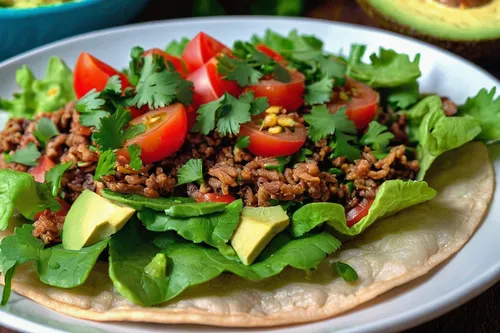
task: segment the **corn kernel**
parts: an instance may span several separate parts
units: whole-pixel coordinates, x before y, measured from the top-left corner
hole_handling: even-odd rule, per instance
[[[265,128],[269,128],[277,125],[277,116],[274,114],[269,114],[267,115],[266,115],[261,126],[261,129]]]
[[[279,114],[283,108],[279,106],[271,106],[265,110],[265,113],[270,114]]]
[[[268,131],[270,134],[277,134],[282,133],[283,130],[281,126],[276,126],[269,128]]]
[[[285,127],[292,127],[295,125],[295,121],[290,117],[286,116],[279,116],[277,120],[278,125]]]

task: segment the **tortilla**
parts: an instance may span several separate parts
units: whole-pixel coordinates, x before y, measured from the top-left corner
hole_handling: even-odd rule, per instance
[[[278,276],[258,283],[244,280],[235,276],[226,274],[206,284],[190,289],[178,298],[161,306],[146,309],[131,304],[114,290],[105,264],[98,264],[85,284],[75,289],[65,290],[51,287],[40,283],[32,265],[25,265],[16,272],[13,290],[49,308],[74,317],[98,321],[123,321],[169,323],[190,323],[220,326],[247,327],[285,325],[313,321],[331,317],[353,308],[393,288],[423,275],[447,259],[464,245],[483,219],[493,194],[494,184],[494,173],[487,149],[482,143],[475,142],[445,154],[434,164],[427,177],[429,184],[438,191],[437,197],[431,201],[411,208],[376,223],[363,234],[344,246],[321,264],[318,270],[307,275],[302,271],[288,269]],[[349,284],[334,275],[331,263],[339,260],[347,263],[355,268],[359,276],[357,283]],[[10,232],[2,232],[0,238],[7,236]]]

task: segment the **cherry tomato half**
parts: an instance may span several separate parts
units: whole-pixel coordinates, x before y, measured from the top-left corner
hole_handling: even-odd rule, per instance
[[[40,183],[44,183],[45,181],[45,175],[48,170],[49,170],[56,165],[52,162],[50,158],[45,155],[44,155],[39,158],[38,162],[39,164],[29,170],[29,173],[34,177],[35,181],[39,182]]]
[[[257,156],[288,156],[298,151],[305,143],[307,135],[307,129],[301,125],[295,127],[293,132],[287,129],[283,132],[279,134],[271,134],[266,130],[260,130],[259,122],[255,121],[241,125],[240,129],[239,136],[249,136],[250,144],[247,149]]]
[[[165,63],[170,62],[171,62],[175,69],[175,70],[181,74],[182,78],[186,78],[188,74],[187,68],[184,64],[181,58],[176,57],[169,54],[158,48],[154,48],[149,50],[144,53],[144,56],[149,56],[147,55],[155,54],[162,57],[164,59]]]
[[[190,72],[192,72],[203,66],[208,61],[219,53],[230,53],[230,49],[226,46],[212,37],[202,32],[201,32],[193,38],[186,46],[183,52],[181,57]]]
[[[206,193],[197,198],[197,202],[217,202],[228,203],[228,204],[236,200],[236,198],[231,195],[222,195],[214,193]]]
[[[328,108],[331,112],[335,112],[340,106],[346,106],[346,116],[354,122],[358,130],[364,129],[375,117],[378,109],[379,97],[378,93],[369,86],[350,78],[346,78],[346,86],[353,93],[353,97],[348,101],[342,101],[340,100],[334,101],[328,104]]]
[[[61,209],[54,215],[58,216],[66,216],[71,207],[67,202],[58,197],[56,199],[59,203],[61,205]],[[34,217],[34,221],[38,220],[40,217],[44,212],[48,212],[50,210],[44,210],[44,211],[37,213]]]
[[[284,61],[284,57],[279,53],[270,48],[264,44],[261,43],[261,44],[256,45],[255,48],[259,51],[265,54],[273,59],[278,62],[282,62]]]
[[[136,144],[142,149],[141,158],[144,163],[152,163],[163,159],[173,154],[182,147],[187,131],[187,121],[186,110],[182,104],[178,103],[169,106],[148,112],[132,120],[129,124],[133,125],[144,124],[146,127],[146,131],[136,137],[129,140],[125,143],[126,146]]]
[[[267,97],[269,104],[273,106],[280,106],[289,111],[295,111],[305,103],[303,97],[305,90],[305,76],[301,73],[297,71],[290,71],[291,81],[286,83],[278,81],[273,79],[269,80],[262,80],[256,85],[245,88],[246,91],[253,91],[256,97]]]
[[[364,198],[359,204],[347,212],[346,215],[347,227],[351,227],[361,220],[361,219],[367,215],[370,208],[373,203],[374,199],[368,199]]]
[[[130,86],[130,84],[126,76],[122,73],[89,54],[85,52],[81,52],[74,69],[73,80],[74,90],[77,98],[79,99],[93,89],[100,91],[104,89],[109,78],[115,75],[120,77],[123,89]]]
[[[199,69],[191,73],[186,79],[193,82],[194,88],[193,104],[196,110],[199,105],[208,103],[217,99],[223,95],[225,91],[234,96],[238,96],[242,90],[239,86],[236,81],[223,80],[217,72],[217,60],[215,57],[211,59]]]

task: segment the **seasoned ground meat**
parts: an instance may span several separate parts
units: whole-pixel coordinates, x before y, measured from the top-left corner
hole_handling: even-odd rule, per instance
[[[46,209],[40,216],[37,221],[34,222],[33,227],[34,225],[33,235],[36,237],[41,239],[46,244],[48,244],[56,242],[60,242],[60,234],[61,234],[65,218],[64,216],[58,216],[54,213]]]

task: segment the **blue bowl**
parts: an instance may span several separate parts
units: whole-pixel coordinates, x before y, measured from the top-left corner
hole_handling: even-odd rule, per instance
[[[144,8],[150,0],[83,0],[75,2],[69,2],[61,5],[47,6],[23,9],[0,8],[0,61],[35,47],[60,39],[85,32],[106,28],[127,23]]]

